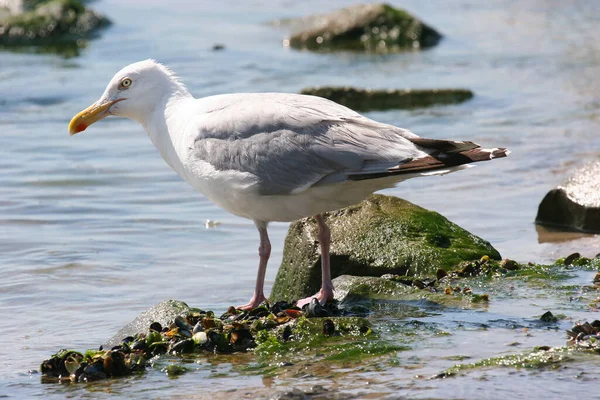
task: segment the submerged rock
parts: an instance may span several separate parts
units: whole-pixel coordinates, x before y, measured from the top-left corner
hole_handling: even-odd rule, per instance
[[[565,229],[596,233],[600,233],[600,161],[595,161],[575,171],[565,184],[550,191],[540,203],[536,219],[537,224],[545,225]]]
[[[0,13],[0,46],[6,48],[22,48],[28,46],[39,46],[41,51],[53,51],[69,55],[76,54],[78,48],[84,45],[83,40],[90,38],[101,28],[110,24],[109,20],[100,14],[88,9],[78,0],[48,0],[44,1],[23,1],[19,8],[15,5],[5,8],[5,13]]]
[[[438,32],[407,12],[385,4],[364,4],[341,9],[328,14],[315,16],[301,19],[298,23],[302,28],[288,39],[289,45],[294,48],[321,51],[349,50],[358,51],[386,52],[430,47],[436,45],[443,36]]]
[[[486,255],[498,261],[501,255],[489,243],[454,224],[438,213],[430,211],[398,198],[380,195],[374,195],[357,205],[323,215],[331,230],[332,242],[330,252],[332,278],[345,274],[359,276],[381,276],[385,274],[407,275],[412,277],[435,276],[437,269],[448,270],[465,260],[477,260]],[[291,223],[285,242],[283,259],[272,290],[271,300],[291,300],[313,295],[321,286],[321,265],[316,222],[310,217]]]
[[[440,104],[453,104],[463,102],[472,98],[473,94],[470,90],[464,89],[425,89],[413,90],[409,89],[399,90],[380,90],[360,89],[349,87],[318,87],[302,89],[301,94],[313,95],[329,99],[357,111],[362,111],[396,109],[407,109],[423,107],[427,107]]]

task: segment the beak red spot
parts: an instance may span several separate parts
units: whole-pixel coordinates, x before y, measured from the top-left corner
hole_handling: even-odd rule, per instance
[[[88,126],[84,123],[80,123],[80,124],[76,126],[76,132],[78,133],[84,131],[87,127]]]

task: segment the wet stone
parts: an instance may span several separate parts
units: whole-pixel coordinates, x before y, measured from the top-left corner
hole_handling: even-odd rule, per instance
[[[362,4],[341,9],[328,14],[311,16],[292,21],[288,24],[296,28],[295,32],[284,42],[293,48],[324,52],[333,51],[341,51],[392,52],[406,50],[415,50],[435,46],[443,36],[434,29],[404,10],[398,9],[386,4]]]
[[[95,37],[100,29],[109,25],[110,21],[102,15],[86,8],[82,1],[76,0],[33,0],[23,2],[23,7],[16,7],[7,15],[0,15],[0,48],[19,48],[35,46],[43,52],[54,52],[66,55],[76,55],[79,48],[85,45],[84,40]]]
[[[572,230],[595,233],[600,233],[600,161],[595,161],[576,170],[564,184],[548,192],[540,204],[536,218],[536,223],[564,230]]]
[[[573,264],[574,261],[580,258],[581,258],[581,254],[577,252],[572,254],[571,254],[564,259],[564,265],[569,265]]]
[[[549,310],[540,317],[540,321],[548,323],[553,323],[558,321],[558,317],[557,319]]]
[[[438,213],[424,209],[407,201],[392,196],[374,195],[359,204],[322,215],[331,229],[330,261],[332,278],[344,275],[379,277],[386,274],[392,274],[418,279],[424,276],[433,277],[438,269],[450,270],[463,261],[478,260],[487,255],[491,260],[501,260],[500,254],[489,243],[459,227]],[[271,294],[272,301],[299,299],[317,293],[321,284],[321,258],[318,245],[316,221],[312,218],[305,218],[291,224],[285,241],[283,258]],[[442,236],[447,239],[441,241]]]
[[[381,90],[365,89],[349,87],[313,87],[302,89],[301,94],[312,95],[322,97],[343,105],[354,110],[363,112],[377,110],[402,109],[410,109],[435,106],[437,105],[458,104],[473,98],[473,92],[467,89],[393,89]],[[451,245],[446,237],[440,236],[438,246]]]

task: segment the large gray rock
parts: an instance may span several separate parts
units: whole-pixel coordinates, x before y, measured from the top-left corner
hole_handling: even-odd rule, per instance
[[[571,177],[562,185],[550,191],[540,203],[536,219],[537,224],[545,225],[568,230],[575,230],[585,232],[600,233],[600,161],[595,161],[575,171]]]
[[[343,50],[385,52],[430,47],[436,45],[442,37],[438,32],[415,17],[404,11],[385,4],[364,4],[341,9],[325,15],[318,15],[301,19],[295,23],[301,29],[288,38],[290,47],[320,51],[328,51]]]
[[[20,48],[28,46],[38,46],[42,52],[46,51],[62,53],[66,55],[76,55],[78,48],[84,45],[83,39],[88,39],[94,36],[99,29],[110,24],[107,18],[86,8],[80,0],[46,0],[42,1],[34,0],[15,2],[9,2],[5,0],[5,7],[1,8],[5,12],[0,12],[0,46],[6,48]]]
[[[313,95],[326,98],[357,111],[362,111],[396,109],[407,109],[437,105],[442,104],[453,104],[463,102],[472,98],[473,94],[470,90],[464,89],[424,89],[380,90],[360,89],[349,87],[319,87],[315,88],[307,88],[302,90],[301,94]]]
[[[454,224],[438,213],[424,209],[400,198],[380,195],[373,195],[363,203],[323,215],[332,233],[331,258],[332,278],[345,274],[359,276],[380,276],[388,273],[416,277],[434,277],[438,268],[449,270],[463,261],[479,259],[486,254],[493,259],[500,259],[500,255],[489,243]],[[283,259],[271,293],[271,300],[294,300],[314,294],[321,286],[321,265],[316,222],[311,217],[291,223],[285,242]]]
[[[166,300],[141,313],[139,316],[116,333],[105,345],[106,349],[112,347],[121,343],[122,339],[129,336],[133,336],[141,332],[147,332],[150,326],[154,322],[158,322],[163,326],[167,326],[179,315],[186,314],[190,312],[190,307],[184,302],[173,300]]]

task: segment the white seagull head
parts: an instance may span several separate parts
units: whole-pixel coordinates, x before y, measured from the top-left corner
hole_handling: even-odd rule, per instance
[[[128,65],[115,74],[108,85],[99,100],[72,118],[69,125],[69,133],[73,135],[82,131],[92,124],[110,115],[120,116],[132,119],[141,123],[150,115],[160,101],[165,100],[176,94],[183,95],[190,95],[177,77],[169,68],[151,59],[149,59]]]

